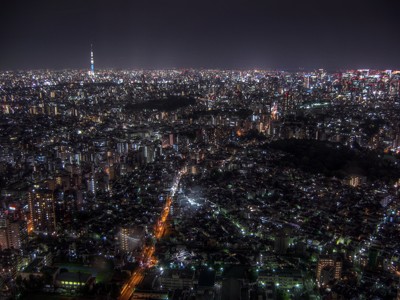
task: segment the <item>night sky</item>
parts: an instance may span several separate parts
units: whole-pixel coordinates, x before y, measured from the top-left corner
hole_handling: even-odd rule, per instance
[[[297,70],[301,68],[310,69],[323,67],[332,70],[352,68],[400,69],[400,0],[339,0],[335,1],[321,0],[261,0],[224,1],[214,0],[109,0],[7,0],[0,3],[0,69],[89,68],[90,44],[94,45],[96,68],[191,68],[259,68]]]

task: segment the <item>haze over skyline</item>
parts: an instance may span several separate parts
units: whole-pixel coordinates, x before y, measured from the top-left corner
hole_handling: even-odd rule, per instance
[[[400,22],[397,16],[400,6],[399,2],[385,0],[381,1],[339,0],[334,2],[310,0],[304,1],[283,0],[277,1],[213,1],[207,0],[198,2],[178,0],[165,1],[81,0],[10,1],[3,3],[0,12],[0,35],[3,43],[0,49],[0,69],[36,69],[89,68],[90,56],[90,44],[94,45],[96,68],[224,68],[228,69],[243,68],[311,69],[316,68],[338,69],[345,68],[362,68],[395,69],[400,67],[398,28]]]

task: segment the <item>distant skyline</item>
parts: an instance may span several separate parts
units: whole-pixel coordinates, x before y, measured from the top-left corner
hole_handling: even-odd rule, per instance
[[[398,16],[400,1],[342,0],[333,1],[301,0],[273,0],[233,1],[207,0],[200,1],[166,0],[141,1],[131,0],[43,0],[29,1],[21,0],[2,3],[0,9],[0,70],[33,69],[90,69],[90,45],[93,44],[95,65],[96,69],[107,68],[133,69],[138,68],[161,68],[286,69],[290,70],[324,68],[332,70],[358,68],[385,69],[400,69],[400,20]]]

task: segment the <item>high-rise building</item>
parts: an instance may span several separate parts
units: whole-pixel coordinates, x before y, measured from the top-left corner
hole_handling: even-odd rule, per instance
[[[96,194],[96,182],[95,177],[94,175],[90,175],[89,179],[88,180],[88,186],[87,184],[88,192],[89,190],[92,194]]]
[[[318,261],[316,278],[319,284],[321,285],[325,285],[329,283],[329,281],[334,280],[340,280],[341,276],[342,266],[342,262],[340,259],[330,256],[321,256]]]
[[[144,230],[140,229],[141,228],[125,227],[121,227],[119,233],[119,237],[120,247],[121,251],[128,252],[132,251],[138,247],[142,244],[142,240],[144,237]]]
[[[304,88],[309,89],[310,87],[310,74],[309,76],[308,74],[304,76],[304,82],[303,84]]]
[[[22,243],[23,231],[21,222],[17,221],[11,221],[5,216],[0,218],[0,244],[1,250],[12,248],[16,249],[20,249]]]
[[[39,232],[49,234],[54,234],[56,230],[55,206],[55,202],[53,193],[51,190],[43,189],[38,190],[34,190],[29,193],[29,207],[30,211],[33,230]]]
[[[120,231],[119,235],[120,243],[120,249],[123,251],[127,251],[125,252],[131,251],[130,242],[132,233],[130,228],[121,228]]]

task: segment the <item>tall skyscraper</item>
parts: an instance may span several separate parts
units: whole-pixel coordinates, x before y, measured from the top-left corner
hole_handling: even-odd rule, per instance
[[[23,236],[23,230],[22,223],[18,221],[11,221],[6,217],[8,216],[1,216],[0,219],[0,244],[1,250],[7,249],[9,248],[20,249],[21,247]]]
[[[89,72],[91,76],[94,76],[94,59],[93,48],[91,44],[91,55],[90,66],[90,70]]]
[[[55,233],[56,229],[55,206],[55,202],[53,193],[51,190],[43,189],[38,190],[34,190],[29,193],[29,207],[30,211],[33,230],[39,232],[49,234]]]

